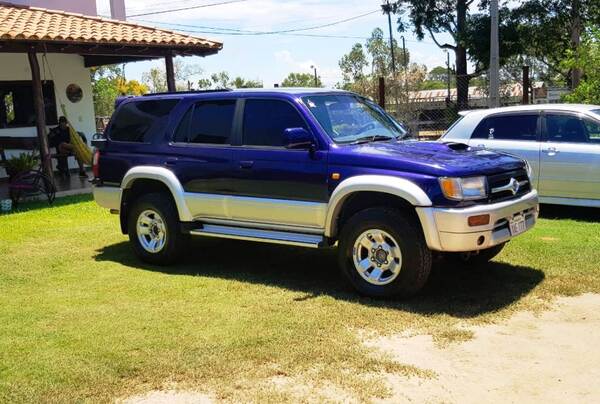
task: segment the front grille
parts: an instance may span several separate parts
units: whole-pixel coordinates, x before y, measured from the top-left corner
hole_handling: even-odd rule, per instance
[[[521,169],[487,176],[489,202],[492,203],[499,202],[519,197],[531,191],[531,185],[527,173],[525,169]],[[510,185],[515,182],[519,184],[516,194]]]

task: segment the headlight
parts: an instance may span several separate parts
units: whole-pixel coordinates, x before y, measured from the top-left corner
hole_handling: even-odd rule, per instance
[[[482,199],[487,196],[487,186],[486,177],[482,176],[480,177],[457,178],[445,177],[440,178],[439,181],[442,191],[446,198],[453,200],[473,200]]]
[[[531,181],[532,175],[532,168],[528,161],[525,161],[525,166],[529,180]]]

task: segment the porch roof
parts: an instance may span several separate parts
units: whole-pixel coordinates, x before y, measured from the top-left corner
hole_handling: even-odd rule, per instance
[[[60,53],[75,53],[84,56],[86,67],[167,56],[184,55],[208,56],[222,50],[222,43],[166,30],[138,24],[67,12],[0,2],[0,52],[26,52],[33,47],[37,52]]]

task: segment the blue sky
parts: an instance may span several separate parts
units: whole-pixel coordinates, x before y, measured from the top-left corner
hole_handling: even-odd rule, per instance
[[[186,57],[184,62],[199,65],[203,70],[204,77],[222,70],[228,71],[232,77],[238,76],[262,80],[266,87],[272,87],[274,83],[280,83],[289,72],[312,72],[310,66],[315,64],[325,85],[332,86],[341,80],[341,73],[338,66],[339,59],[357,42],[364,43],[365,39],[347,38],[320,38],[283,35],[260,35],[249,36],[213,34],[196,32],[190,34],[223,42],[225,47],[219,54],[204,58]],[[188,30],[209,32],[213,30],[198,26],[257,31],[269,31],[300,28],[330,23],[380,9],[381,0],[247,0],[242,2],[177,12],[128,18],[133,22],[162,27],[184,32]],[[387,32],[387,17],[378,12],[349,22],[321,29],[306,31],[302,33],[360,37],[368,37],[374,28],[379,27]],[[405,36],[412,61],[432,67],[445,64],[446,56],[428,37],[420,43],[410,31]],[[176,0],[167,2],[156,0],[126,0],[127,16],[157,10],[171,9],[218,2],[215,0]],[[129,63],[126,68],[127,78],[140,80],[143,72],[164,62],[158,61]],[[109,14],[108,0],[98,0],[98,13],[104,15]],[[400,35],[394,32],[396,39],[400,40]],[[195,27],[184,27],[180,25],[190,25]],[[439,35],[440,40],[448,39]]]

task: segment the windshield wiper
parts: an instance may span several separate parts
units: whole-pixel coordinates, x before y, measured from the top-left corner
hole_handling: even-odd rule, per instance
[[[349,143],[352,144],[361,144],[379,141],[386,141],[395,139],[395,138],[391,136],[379,135],[375,135],[371,136],[367,136],[361,137]]]

